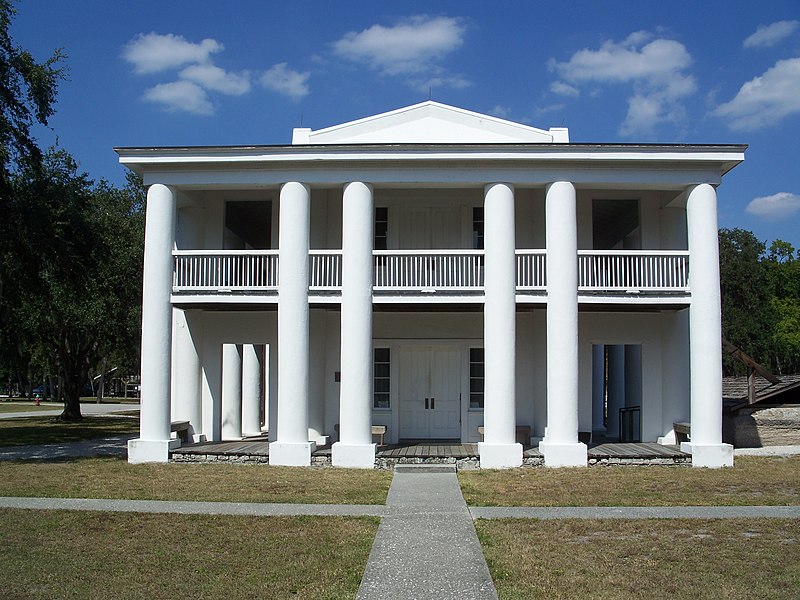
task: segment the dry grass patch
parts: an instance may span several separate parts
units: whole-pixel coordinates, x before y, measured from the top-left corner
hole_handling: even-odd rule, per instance
[[[8,598],[46,599],[57,598],[105,599],[245,598],[349,598],[355,597],[378,525],[378,519],[330,517],[260,517],[74,512],[0,509],[0,596]]]
[[[51,416],[27,417],[8,419],[0,419],[0,447],[64,443],[127,434],[133,434],[139,432],[139,420],[134,418],[116,417],[91,417],[85,416],[81,421],[73,422],[65,422]]]
[[[384,504],[392,476],[390,472],[371,470],[224,464],[129,464],[122,458],[88,458],[59,462],[40,462],[26,461],[0,462],[0,496],[64,497],[202,501],[356,504]]]
[[[629,506],[712,505],[800,505],[800,457],[736,457],[734,468],[716,469],[653,466],[647,467],[594,467],[588,468],[487,470],[460,472],[459,478],[466,503],[476,506]]]
[[[738,599],[767,598],[800,598],[800,520],[751,519],[747,520],[574,520],[552,521],[520,520],[478,520],[476,526],[500,599],[563,598],[601,598],[605,600],[664,597],[681,599],[714,598]]]

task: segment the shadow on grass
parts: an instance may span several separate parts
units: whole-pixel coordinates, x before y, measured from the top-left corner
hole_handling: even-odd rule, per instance
[[[126,417],[84,417],[81,421],[73,422],[68,422],[52,417],[28,417],[0,420],[0,447],[53,444],[67,443],[128,434],[133,434],[138,431],[139,423],[137,419]]]

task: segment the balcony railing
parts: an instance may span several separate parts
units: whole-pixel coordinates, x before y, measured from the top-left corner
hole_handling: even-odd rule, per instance
[[[516,283],[517,291],[542,291],[546,289],[546,254],[545,250],[516,250]]]
[[[473,293],[483,291],[485,263],[483,250],[441,250],[397,251],[374,251],[373,287],[376,292],[444,292]],[[687,251],[578,251],[579,291],[616,293],[620,292],[635,293],[688,292],[689,255]],[[174,268],[173,289],[176,293],[277,292],[279,280],[278,250],[241,251],[237,250],[193,251],[173,251]],[[309,254],[309,290],[316,293],[339,292],[342,286],[342,250],[312,250]],[[518,292],[544,292],[547,284],[545,250],[516,250],[516,283]]]
[[[578,251],[579,291],[632,292],[688,292],[689,255],[687,251],[593,251]]]
[[[439,291],[481,291],[484,284],[484,259],[482,250],[449,250],[401,251],[385,250],[374,252],[374,277],[373,282],[375,291]]]
[[[341,290],[342,282],[342,252],[339,250],[311,250],[309,253],[309,289],[315,291],[336,291]]]
[[[278,282],[278,254],[277,250],[265,251],[224,250],[204,251],[173,251],[174,266],[173,287],[175,292],[228,291],[254,291],[277,290]]]

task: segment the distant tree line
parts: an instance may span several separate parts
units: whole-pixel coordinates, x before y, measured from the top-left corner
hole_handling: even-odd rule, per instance
[[[780,240],[773,241],[768,248],[749,231],[738,229],[720,229],[719,236],[722,305],[722,326],[723,336],[777,375],[800,373],[800,249],[795,249],[790,243]],[[746,374],[748,368],[730,355],[724,354],[723,368],[725,375]]]
[[[113,366],[138,375],[138,343],[140,319],[144,218],[144,189],[137,177],[130,173],[125,187],[120,189],[104,181],[93,182],[64,148],[40,149],[30,130],[37,123],[46,125],[52,115],[59,81],[63,78],[63,54],[58,50],[46,61],[38,64],[31,54],[15,45],[8,30],[15,11],[11,1],[0,0],[0,384],[28,392],[38,383],[55,382],[56,397],[64,402],[63,420],[81,419],[79,397],[92,376]]]

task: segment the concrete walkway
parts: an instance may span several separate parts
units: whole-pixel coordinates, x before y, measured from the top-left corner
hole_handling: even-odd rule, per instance
[[[388,496],[385,515],[381,521],[356,600],[401,599],[496,599],[497,595],[474,528],[473,521],[465,502],[453,467],[428,467],[409,465],[396,468]]]

